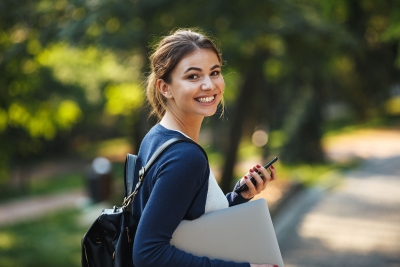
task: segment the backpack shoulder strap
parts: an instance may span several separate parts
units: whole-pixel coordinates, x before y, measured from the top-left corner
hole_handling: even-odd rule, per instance
[[[128,153],[126,157],[125,163],[124,176],[125,193],[125,197],[129,196],[132,193],[133,189],[134,178],[134,174],[136,167],[136,163],[138,156],[136,155],[130,154]]]
[[[165,151],[173,145],[180,142],[190,142],[197,145],[201,150],[207,159],[208,160],[207,154],[202,147],[191,139],[186,137],[177,137],[171,139],[167,141],[157,149],[145,166],[140,169],[139,174],[139,180],[133,191],[134,174],[136,170],[136,163],[137,157],[136,155],[128,154],[127,155],[125,163],[125,195],[124,204],[128,201],[128,205],[133,199],[140,187],[143,179],[147,172],[151,167],[161,156]]]

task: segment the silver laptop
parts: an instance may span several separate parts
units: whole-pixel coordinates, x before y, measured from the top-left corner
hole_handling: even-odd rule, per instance
[[[198,256],[206,256],[212,259],[218,259],[239,262],[247,262],[257,264],[272,264],[284,267],[282,258],[267,204],[264,199],[260,199],[221,210],[208,213],[193,221],[182,221],[172,236],[171,244],[180,249]]]

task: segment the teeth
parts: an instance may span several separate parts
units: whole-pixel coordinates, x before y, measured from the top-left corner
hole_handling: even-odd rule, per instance
[[[197,101],[204,103],[208,103],[213,101],[215,97],[213,96],[209,97],[207,97],[197,98]]]

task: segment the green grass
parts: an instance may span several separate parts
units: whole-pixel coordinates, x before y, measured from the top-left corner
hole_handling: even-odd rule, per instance
[[[80,213],[76,210],[66,210],[64,211],[48,215],[38,220],[30,221],[6,227],[0,227],[0,266],[5,267],[47,267],[45,266],[69,267],[80,266],[80,242],[83,235],[88,227],[78,225],[77,220]]]
[[[279,171],[279,177],[283,179],[298,182],[302,184],[307,187],[311,187],[319,185],[326,185],[332,183],[341,183],[341,177],[340,173],[355,168],[359,165],[359,161],[354,160],[345,163],[341,163],[307,164],[282,164],[275,166]],[[335,173],[334,177],[328,173]],[[329,181],[333,178],[338,181]]]
[[[31,183],[30,194],[36,195],[50,193],[72,189],[83,187],[85,182],[85,178],[83,174],[79,173],[73,174],[68,174],[48,179],[42,179],[36,180]]]
[[[23,190],[19,189],[19,190],[4,186],[0,186],[0,203],[8,201],[14,199],[24,197],[34,196],[45,195],[77,189],[81,189],[85,188],[86,184],[86,173],[77,172],[75,173],[69,173],[47,177],[39,177],[31,180],[27,183],[27,187]],[[114,182],[116,187],[123,187],[124,163],[116,162],[113,164],[112,175],[114,178]]]
[[[373,128],[397,127],[397,129],[400,125],[400,118],[392,117],[394,118],[386,117],[377,117],[361,123],[356,123],[353,121],[349,121],[343,120],[326,122],[323,127],[324,137],[328,137],[338,135],[338,134],[349,133],[362,129]]]
[[[64,191],[74,189],[83,188],[85,183],[85,179],[84,174],[80,173],[72,173],[70,174],[65,174],[53,177],[34,179],[30,180],[27,184],[27,188],[24,190],[19,190],[6,187],[2,187],[0,190],[0,203],[14,198],[30,196],[42,195]]]

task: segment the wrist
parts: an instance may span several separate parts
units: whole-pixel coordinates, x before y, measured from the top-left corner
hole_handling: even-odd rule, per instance
[[[243,199],[248,200],[250,200],[254,198],[254,194],[253,196],[249,196],[245,193],[247,192],[240,192],[240,196],[241,195]]]

